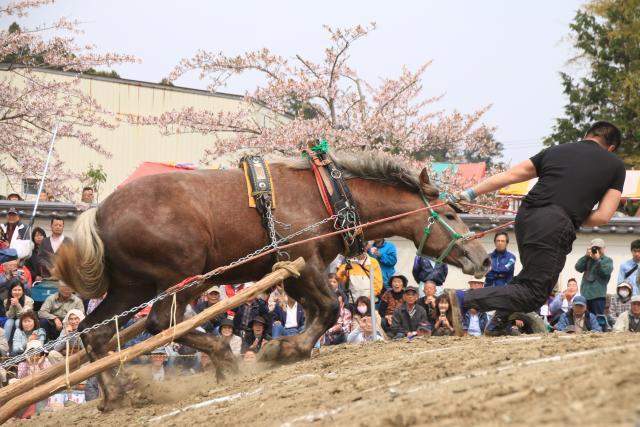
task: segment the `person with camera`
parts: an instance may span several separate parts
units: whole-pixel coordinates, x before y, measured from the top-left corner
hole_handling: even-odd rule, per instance
[[[354,258],[348,258],[338,269],[336,273],[336,277],[343,288],[348,298],[347,306],[354,307],[356,301],[360,296],[370,296],[370,280],[369,273],[371,268],[373,268],[374,282],[374,295],[379,296],[383,288],[383,273],[377,258],[364,253],[359,256]]]
[[[618,208],[626,175],[624,163],[614,154],[622,142],[622,134],[616,126],[606,121],[598,121],[589,127],[582,141],[551,146],[506,171],[496,174],[450,198],[451,202],[472,202],[477,196],[495,191],[508,185],[526,181],[538,177],[538,181],[523,199],[515,220],[515,232],[523,268],[507,286],[467,290],[459,299],[458,303],[466,309],[473,307],[481,311],[497,310],[487,325],[485,334],[494,336],[509,334],[510,318],[512,312],[528,313],[539,309],[545,302],[555,286],[576,237],[576,231],[582,226],[592,227],[607,224]],[[451,298],[458,298],[454,292]]]
[[[582,296],[586,297],[588,311],[598,316],[605,314],[605,307],[607,286],[613,270],[613,260],[605,255],[605,242],[601,238],[596,238],[591,241],[585,255],[577,261],[575,268],[578,272],[583,273],[580,292]]]

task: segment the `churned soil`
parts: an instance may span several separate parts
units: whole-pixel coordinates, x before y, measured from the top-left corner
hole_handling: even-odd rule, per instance
[[[218,384],[210,373],[179,377],[160,383],[149,383],[142,374],[133,395],[134,405],[108,413],[100,413],[95,402],[66,408],[54,413],[43,414],[21,424],[39,426],[122,426],[127,425],[174,426],[203,425],[232,426],[236,425],[267,426],[394,426],[431,425],[440,427],[469,425],[478,426],[512,425],[517,426],[640,426],[640,334],[552,335],[497,338],[435,338],[324,347],[309,360],[268,370],[255,365],[243,365],[241,373]]]

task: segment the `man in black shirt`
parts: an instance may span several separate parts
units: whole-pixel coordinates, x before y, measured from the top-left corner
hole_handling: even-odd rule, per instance
[[[576,237],[575,232],[581,225],[596,226],[607,224],[617,209],[621,197],[625,176],[625,169],[621,160],[613,154],[621,142],[621,134],[617,127],[610,123],[601,121],[591,125],[583,141],[549,147],[529,159],[502,173],[493,176],[459,194],[457,198],[463,202],[473,200],[476,196],[497,190],[505,186],[538,177],[538,181],[524,199],[517,213],[515,228],[519,252],[523,267],[521,272],[506,286],[470,290],[459,296],[459,302],[465,309],[474,308],[480,311],[497,310],[485,331],[486,335],[502,335],[510,332],[509,315],[514,312],[532,312],[542,306],[555,285]],[[592,209],[598,202],[598,209]]]

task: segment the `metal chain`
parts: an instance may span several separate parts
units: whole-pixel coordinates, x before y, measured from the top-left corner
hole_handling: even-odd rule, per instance
[[[38,355],[43,351],[48,351],[54,348],[57,344],[66,342],[81,336],[108,324],[118,318],[124,317],[137,312],[144,308],[186,289],[193,287],[214,276],[218,275],[231,268],[252,258],[257,256],[266,251],[276,248],[283,243],[293,239],[326,223],[334,220],[341,212],[338,213],[324,219],[308,226],[278,240],[274,240],[274,243],[267,245],[228,264],[229,265],[219,267],[186,284],[182,287],[162,292],[154,298],[148,301],[133,307],[119,314],[106,319],[92,326],[55,340],[51,341],[42,347],[32,349],[21,354],[13,357],[0,364],[0,368],[5,369],[23,361],[28,357]]]

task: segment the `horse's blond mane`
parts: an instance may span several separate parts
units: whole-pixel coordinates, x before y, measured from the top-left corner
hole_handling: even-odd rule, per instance
[[[330,154],[331,158],[334,162],[343,172],[345,179],[358,178],[376,181],[390,185],[406,187],[417,192],[420,190],[419,173],[407,165],[397,159],[386,154],[357,153],[340,151],[340,152]],[[308,159],[298,158],[277,158],[271,160],[271,163],[278,163],[294,169],[309,169],[310,165]]]

